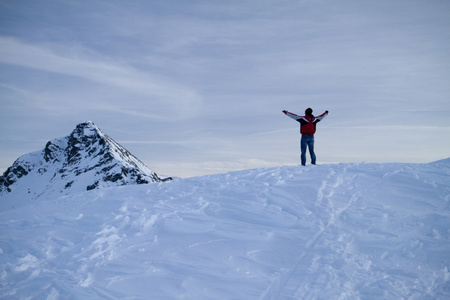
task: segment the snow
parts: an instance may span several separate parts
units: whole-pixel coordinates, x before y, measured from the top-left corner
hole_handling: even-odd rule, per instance
[[[450,159],[428,164],[346,164],[311,166],[298,166],[258,169],[156,183],[105,188],[58,196],[27,199],[24,192],[17,198],[0,195],[0,299],[356,299],[450,299]]]

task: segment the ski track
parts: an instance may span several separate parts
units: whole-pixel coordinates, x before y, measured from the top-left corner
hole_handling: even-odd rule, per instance
[[[319,251],[314,247],[320,242],[327,243],[327,234],[336,224],[340,219],[358,200],[361,196],[370,195],[373,190],[383,187],[390,177],[403,173],[403,168],[385,173],[381,179],[376,179],[374,183],[346,196],[345,193],[353,189],[357,186],[358,175],[349,175],[345,166],[339,174],[332,169],[317,190],[317,208],[327,213],[325,217],[317,217],[326,221],[321,223],[313,238],[308,241],[305,248],[298,257],[293,267],[281,274],[277,274],[266,293],[260,299],[325,299],[329,297],[336,299],[359,299],[367,297],[357,291],[357,285],[350,283],[345,284],[345,291],[337,295],[333,292],[328,294],[326,290],[334,288],[328,283],[338,280],[338,275],[334,271],[332,265],[321,265],[317,263],[321,259],[320,255],[314,254]],[[346,253],[352,246],[353,238],[348,239],[345,235],[341,235],[338,241],[346,241],[336,250]],[[431,286],[437,287],[436,282],[447,282],[449,273],[447,267],[443,267],[440,279],[431,281]],[[401,297],[402,293],[393,293],[385,292],[378,295],[374,294],[369,297],[377,299]],[[372,262],[368,256],[367,259],[357,262],[360,267],[369,271]],[[306,266],[314,266],[314,271],[320,274],[313,274],[304,271]],[[427,184],[431,184],[434,189],[438,188],[435,182],[427,179],[422,181]],[[375,279],[367,278],[369,282],[382,281],[379,275]],[[408,289],[404,287],[403,293],[413,295]],[[351,259],[346,259],[345,263],[350,264],[356,263]],[[448,187],[446,187],[447,194],[444,198],[448,203]],[[415,178],[420,180],[418,173],[414,171]],[[427,289],[429,296],[433,295],[431,289]],[[346,197],[335,197],[343,193]],[[397,275],[410,276],[401,272]],[[448,282],[445,288],[448,292],[449,287]],[[434,236],[439,237],[434,229]],[[323,287],[316,290],[317,285]],[[388,254],[384,252],[381,258]]]
[[[63,299],[74,296],[81,299],[147,299],[149,290],[153,299],[445,299],[450,297],[450,231],[450,192],[448,164],[411,165],[403,164],[368,165],[346,164],[250,170],[141,186],[121,187],[67,196],[0,212],[0,295],[2,299]]]
[[[322,182],[317,191],[317,197],[316,204],[318,209],[325,211],[328,215],[326,224],[320,223],[318,230],[314,235],[313,238],[306,242],[306,246],[294,265],[294,267],[287,271],[284,276],[279,276],[277,282],[272,285],[266,294],[262,299],[278,299],[281,297],[284,299],[292,298],[293,299],[309,299],[309,295],[303,293],[309,289],[305,282],[305,277],[301,275],[302,269],[313,250],[316,243],[328,229],[335,224],[337,218],[351,206],[353,202],[357,200],[358,196],[354,194],[343,207],[334,207],[339,204],[330,201],[330,197],[337,193],[340,186],[349,180],[351,181],[353,178],[346,178],[346,168],[344,168],[341,174],[336,175],[333,169]]]

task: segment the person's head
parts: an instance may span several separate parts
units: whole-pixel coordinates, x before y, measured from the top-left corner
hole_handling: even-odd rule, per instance
[[[305,114],[308,115],[312,115],[313,110],[311,108],[307,108],[305,111]]]

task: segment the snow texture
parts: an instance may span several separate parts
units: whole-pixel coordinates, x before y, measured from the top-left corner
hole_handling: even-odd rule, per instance
[[[35,198],[0,196],[0,299],[407,299],[450,299],[450,159],[427,164],[347,164],[259,169],[140,185],[129,185]]]
[[[56,194],[65,194],[104,187],[131,184],[138,184],[161,181],[159,177],[139,160],[102,131],[93,123],[89,121],[76,126],[75,130],[68,136],[49,141],[43,150],[21,156],[0,178],[0,195],[14,194],[14,198],[19,193],[27,199],[29,195],[35,198],[52,196]]]

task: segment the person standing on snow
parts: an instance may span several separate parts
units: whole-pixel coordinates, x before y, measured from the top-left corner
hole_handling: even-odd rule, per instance
[[[310,108],[305,109],[305,116],[299,116],[285,110],[282,111],[285,115],[297,121],[301,124],[300,130],[301,136],[301,164],[304,165],[306,164],[306,151],[308,147],[311,158],[311,163],[315,165],[316,163],[316,156],[314,152],[314,136],[316,129],[316,124],[328,115],[328,110],[322,114],[316,117],[311,113],[314,111]]]

